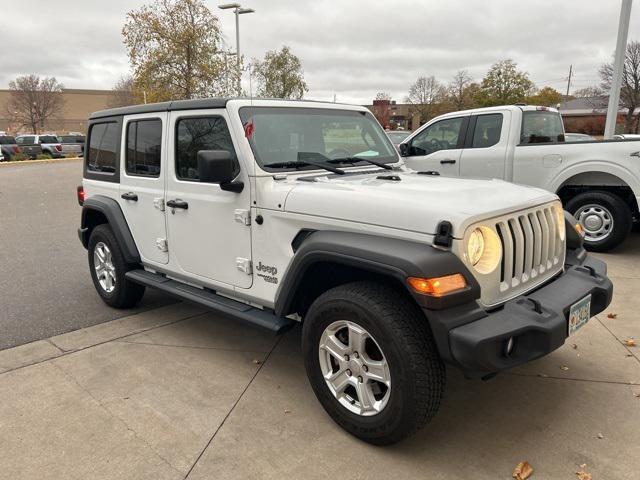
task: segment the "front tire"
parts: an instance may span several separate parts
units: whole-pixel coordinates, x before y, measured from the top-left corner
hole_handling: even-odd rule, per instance
[[[440,405],[445,383],[445,372],[426,319],[421,311],[404,293],[390,286],[369,282],[355,282],[331,289],[319,297],[312,305],[303,322],[303,351],[308,378],[316,396],[326,411],[336,423],[353,435],[371,444],[384,445],[396,443],[416,432],[434,416]]]
[[[123,254],[111,229],[108,225],[104,224],[94,228],[88,241],[88,256],[91,275],[96,290],[105,303],[115,308],[130,308],[136,305],[143,297],[146,287],[131,282],[125,278],[126,272],[139,267],[125,263]]]
[[[606,252],[620,245],[628,236],[632,228],[633,218],[630,208],[619,196],[605,191],[592,191],[579,194],[566,203],[566,208],[581,224],[585,231],[584,245],[588,250],[598,252]]]

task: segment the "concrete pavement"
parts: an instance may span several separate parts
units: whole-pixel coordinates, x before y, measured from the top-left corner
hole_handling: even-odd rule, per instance
[[[0,471],[6,479],[211,479],[350,478],[509,479],[516,464],[527,459],[534,467],[533,479],[576,479],[575,471],[584,463],[595,480],[630,480],[639,478],[640,432],[640,347],[626,347],[623,340],[640,336],[638,323],[640,275],[640,245],[635,241],[620,253],[605,255],[617,291],[610,312],[618,314],[615,319],[600,314],[553,354],[487,382],[467,381],[455,369],[448,372],[448,385],[441,411],[430,425],[406,442],[389,448],[372,447],[355,439],[338,428],[322,410],[306,381],[299,345],[299,329],[277,338],[217,317],[194,306],[174,304],[0,352],[0,436]]]

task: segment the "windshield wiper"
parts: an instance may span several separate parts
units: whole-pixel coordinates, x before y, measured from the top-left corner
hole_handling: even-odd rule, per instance
[[[265,164],[262,166],[272,168],[294,168],[299,169],[299,167],[310,166],[316,166],[337,174],[341,175],[345,174],[345,171],[326,163],[327,162],[317,161],[306,158],[305,160],[277,162]]]
[[[344,157],[333,159],[327,159],[328,162],[333,163],[339,163],[346,162],[355,163],[360,161],[364,161],[387,170],[393,170],[392,166],[385,163],[379,162],[365,157],[361,157],[355,156],[357,157]]]

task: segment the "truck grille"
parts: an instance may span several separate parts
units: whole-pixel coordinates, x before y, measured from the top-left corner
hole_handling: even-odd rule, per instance
[[[495,224],[496,230],[502,242],[502,259],[499,267],[500,273],[500,291],[505,293],[509,291],[520,290],[528,284],[538,283],[559,271],[563,267],[565,251],[565,246],[560,234],[560,230],[565,225],[557,225],[557,219],[552,204],[526,211],[509,218],[502,219]]]

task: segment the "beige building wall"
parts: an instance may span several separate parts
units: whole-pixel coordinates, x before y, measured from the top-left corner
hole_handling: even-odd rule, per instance
[[[63,106],[61,110],[55,117],[45,123],[43,131],[53,131],[58,133],[71,132],[86,132],[87,119],[92,112],[107,108],[112,98],[112,91],[106,90],[64,89],[62,94],[63,98]],[[0,89],[0,129],[14,134],[28,131],[26,128],[16,125],[8,108],[8,103],[10,96],[10,90]]]

